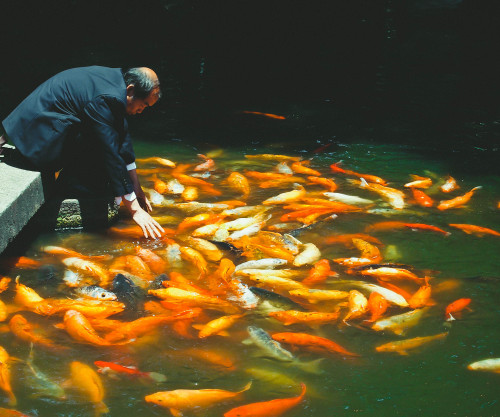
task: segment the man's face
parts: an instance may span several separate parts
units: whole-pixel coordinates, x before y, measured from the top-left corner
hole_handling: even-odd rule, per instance
[[[140,114],[146,107],[150,107],[154,105],[158,101],[158,97],[159,89],[155,89],[150,93],[148,97],[144,98],[137,98],[133,96],[133,89],[131,94],[127,96],[126,114],[131,115]]]

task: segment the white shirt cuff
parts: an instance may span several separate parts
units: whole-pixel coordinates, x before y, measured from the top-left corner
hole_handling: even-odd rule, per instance
[[[135,192],[133,192],[128,194],[127,194],[123,196],[127,201],[132,201],[137,198]],[[119,197],[115,197],[115,203],[118,205],[120,205],[122,201],[122,196],[117,196]]]
[[[126,166],[126,167],[128,171],[135,169],[136,169],[136,165],[135,162],[133,162],[127,165]]]

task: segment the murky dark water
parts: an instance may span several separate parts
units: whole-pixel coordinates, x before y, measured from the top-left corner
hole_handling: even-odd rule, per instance
[[[172,139],[166,144],[159,140],[163,128],[160,122],[136,137],[137,157],[160,156],[179,163],[198,164],[197,153],[213,154],[216,168],[208,180],[224,193],[220,196],[200,195],[197,201],[214,202],[238,198],[239,194],[233,191],[223,182],[232,171],[253,170],[273,173],[277,161],[246,160],[245,155],[265,153],[283,154],[311,159],[310,167],[321,172],[322,176],[335,179],[339,192],[373,200],[373,212],[340,213],[336,219],[318,222],[294,234],[302,243],[315,243],[325,259],[359,256],[359,250],[324,243],[328,236],[363,232],[368,225],[384,221],[398,221],[433,225],[452,233],[448,236],[429,231],[402,229],[376,231],[370,233],[384,243],[380,248],[385,262],[396,262],[412,266],[419,276],[430,275],[434,302],[422,319],[403,336],[371,330],[361,318],[352,320],[351,326],[340,325],[340,321],[313,328],[303,324],[286,326],[262,313],[250,312],[229,329],[229,337],[215,336],[200,340],[195,329],[191,329],[192,339],[183,338],[168,325],[122,348],[92,346],[76,342],[66,332],[52,327],[63,320],[60,316],[42,317],[30,312],[20,312],[55,341],[71,348],[65,354],[54,354],[34,346],[35,364],[54,380],[60,382],[69,378],[69,362],[77,360],[94,367],[93,362],[98,360],[137,365],[141,370],[159,372],[167,376],[167,381],[157,384],[120,377],[114,379],[101,375],[106,394],[104,400],[112,416],[130,414],[149,416],[165,415],[165,410],[144,401],[145,396],[157,391],[213,388],[237,391],[252,379],[253,385],[239,400],[227,401],[196,412],[186,411],[185,415],[219,416],[236,406],[253,402],[296,396],[300,391],[299,383],[304,382],[308,388],[305,399],[285,415],[306,417],[365,415],[420,416],[424,415],[491,416],[500,414],[498,399],[498,374],[468,371],[467,364],[482,359],[500,356],[498,319],[500,314],[498,304],[500,275],[498,271],[499,237],[469,235],[448,225],[452,223],[474,224],[499,230],[500,178],[488,169],[472,170],[441,152],[433,152],[430,146],[386,144],[352,138],[348,141],[338,140],[318,154],[311,152],[326,143],[313,135],[306,141],[301,138],[285,141],[282,129],[276,141],[260,138],[254,125],[250,126],[256,140],[241,140],[225,131],[226,137],[219,143],[199,133],[187,139]],[[9,277],[21,276],[21,282],[32,287],[43,297],[73,297],[72,291],[60,283],[65,269],[57,258],[44,255],[40,248],[46,245],[64,246],[85,254],[109,254],[115,257],[133,253],[135,244],[160,252],[165,243],[113,236],[106,232],[60,231],[35,237],[24,255],[54,266],[55,275],[51,281],[41,282],[39,271],[17,269],[6,272]],[[350,170],[380,176],[389,182],[389,186],[402,190],[412,174],[433,178],[434,185],[428,192],[437,201],[452,198],[436,188],[448,174],[454,176],[461,187],[451,195],[460,195],[476,186],[483,186],[464,207],[442,211],[413,204],[409,196],[405,210],[394,210],[377,195],[351,184],[344,175],[331,173],[328,165],[339,161]],[[307,333],[329,338],[360,357],[345,357],[340,354],[311,353],[299,348],[292,350],[295,356],[305,362],[322,358],[320,374],[307,372],[299,367],[264,357],[256,346],[243,344],[249,324],[260,327],[270,333],[286,331]],[[12,364],[12,380],[20,411],[37,416],[93,416],[93,408],[82,396],[69,389],[66,401],[32,397],[34,388],[27,385],[19,364]],[[407,356],[376,351],[374,347],[399,339],[433,335],[448,331],[447,337],[408,352]],[[8,331],[0,335],[0,344],[13,356],[26,360],[30,349],[28,344],[17,339]],[[217,351],[234,362],[234,369],[228,370],[200,359],[188,349]],[[472,298],[470,309],[455,321],[445,322],[444,308],[457,298]],[[291,186],[262,189],[253,181],[247,205],[258,204],[268,197],[291,190]],[[186,214],[174,209],[157,207],[154,215],[173,215],[177,218],[163,225],[174,229]],[[197,279],[199,271],[187,261],[179,271],[198,285],[205,287],[204,281]],[[342,266],[329,262],[342,279],[353,279]],[[221,312],[208,310],[204,322],[222,316]],[[402,313],[409,309],[391,306],[386,316]],[[405,289],[414,293],[419,287],[413,283],[403,283]],[[10,305],[13,291],[9,290],[0,297]],[[274,207],[272,224],[285,211]],[[307,191],[325,191],[319,186],[305,184]],[[338,289],[332,281],[317,288]],[[141,180],[144,186],[153,187],[148,175]],[[237,264],[247,260],[225,253]],[[114,317],[128,321],[132,318],[125,313]],[[210,261],[209,268],[212,273],[219,264]],[[304,266],[296,269],[306,272],[312,266]],[[125,218],[118,226],[131,225]],[[324,304],[320,308],[328,310],[334,305]],[[279,294],[288,295],[286,291],[276,290]],[[101,264],[109,268],[110,261]]]

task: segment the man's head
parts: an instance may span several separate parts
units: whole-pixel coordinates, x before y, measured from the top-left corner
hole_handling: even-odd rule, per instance
[[[160,86],[158,78],[154,71],[145,67],[137,67],[125,70],[123,74],[127,90],[127,98],[126,113],[132,115],[140,113],[147,107],[149,107],[155,104],[161,96]]]

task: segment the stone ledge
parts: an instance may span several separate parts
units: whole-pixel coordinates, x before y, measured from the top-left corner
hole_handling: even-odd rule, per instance
[[[25,170],[0,162],[0,253],[7,247],[44,203],[45,199],[43,190],[42,179],[40,172]]]

